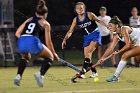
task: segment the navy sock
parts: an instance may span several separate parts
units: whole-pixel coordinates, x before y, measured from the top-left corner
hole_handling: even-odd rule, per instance
[[[84,71],[84,73],[86,69],[86,72],[88,68],[90,64],[90,59],[89,58],[85,58],[83,65],[82,71]]]
[[[97,71],[95,67],[93,69],[92,65],[94,64],[92,63],[90,63],[89,67],[92,67],[91,70],[92,72],[97,73]]]
[[[52,61],[53,62],[51,59],[47,58],[46,57],[42,63],[42,65],[40,71],[41,75],[43,75],[44,77],[45,74],[52,65]]]
[[[27,65],[27,60],[23,59],[20,59],[20,61],[18,65],[18,70],[17,74],[20,74],[21,78],[22,76],[22,75]]]
[[[97,71],[95,67],[90,69],[93,71],[91,72],[97,73]]]

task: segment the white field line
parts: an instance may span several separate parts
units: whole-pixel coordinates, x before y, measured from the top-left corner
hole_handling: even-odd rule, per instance
[[[109,92],[113,91],[111,92],[116,91],[116,92],[119,91],[134,90],[140,90],[140,88],[120,88],[118,89],[101,89],[87,90],[79,90],[75,91],[77,90],[73,91],[67,91],[53,92],[46,92],[49,93],[88,93],[99,92],[97,93],[104,92]]]

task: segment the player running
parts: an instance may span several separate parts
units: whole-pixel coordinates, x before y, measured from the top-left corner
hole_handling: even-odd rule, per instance
[[[121,73],[125,67],[127,63],[127,59],[131,57],[133,57],[139,55],[140,55],[140,37],[139,39],[140,35],[140,30],[137,29],[132,27],[126,26],[122,26],[121,22],[118,17],[113,17],[109,23],[109,30],[113,32],[114,32],[118,33],[114,36],[113,40],[108,48],[104,54],[98,62],[98,63],[102,63],[102,59],[103,60],[109,55],[112,53],[118,40],[120,40],[124,42],[125,42],[125,46],[121,49],[117,51],[114,52],[113,55],[117,55],[118,54],[123,53],[123,54],[120,61],[118,66],[113,76],[109,78],[106,79],[107,82],[119,81],[118,80]]]
[[[17,74],[14,80],[14,84],[18,86],[20,86],[20,82],[22,78],[22,75],[31,56],[30,54],[35,54],[39,56],[44,58],[44,60],[41,67],[40,72],[35,73],[34,76],[36,80],[39,87],[43,87],[43,80],[44,76],[47,71],[51,66],[54,59],[56,59],[58,60],[59,58],[54,49],[51,39],[51,34],[50,36],[51,29],[50,24],[44,19],[46,19],[48,14],[48,10],[46,4],[44,0],[40,0],[37,6],[35,14],[35,17],[32,17],[28,19],[17,29],[16,34],[15,34],[18,39],[17,44],[18,49],[22,56],[18,65],[18,69]],[[45,40],[47,47],[41,43],[40,39],[39,41],[39,36],[42,31],[45,31]]]
[[[95,21],[96,21],[102,25],[106,26],[106,24],[102,21],[98,19],[94,13],[90,12],[86,12],[86,7],[84,3],[82,2],[77,2],[75,6],[75,10],[78,16],[74,18],[71,26],[64,39],[62,43],[62,49],[64,49],[65,44],[66,46],[66,41],[69,39],[73,32],[75,27],[76,27],[76,25],[79,27],[84,34],[84,45],[83,43],[84,51],[84,57],[85,57],[83,65],[82,70],[84,73],[87,72],[88,67],[92,66],[91,60],[93,51],[97,48],[96,47],[98,44],[101,45],[101,38],[100,33],[96,27],[97,27]],[[93,68],[91,69],[93,73],[93,77],[97,77],[98,76],[97,72],[95,68]],[[81,75],[79,76],[84,78],[84,75]]]

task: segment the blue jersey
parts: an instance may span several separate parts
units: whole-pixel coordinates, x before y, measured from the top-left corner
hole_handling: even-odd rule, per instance
[[[83,31],[84,35],[87,35],[92,32],[97,28],[97,23],[96,25],[95,21],[90,20],[88,16],[88,13],[86,11],[84,14],[84,19],[81,21],[78,15],[77,18],[77,24],[79,28]]]
[[[83,47],[88,47],[86,46],[90,45],[91,42],[97,42],[100,46],[101,44],[101,39],[100,32],[99,32],[97,28],[96,30],[97,26],[97,23],[96,25],[95,21],[90,20],[88,16],[88,14],[86,11],[84,14],[84,19],[81,21],[78,15],[76,21],[78,26],[82,31],[84,34],[84,40]]]

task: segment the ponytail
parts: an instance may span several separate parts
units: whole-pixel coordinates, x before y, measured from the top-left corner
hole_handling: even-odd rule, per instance
[[[46,3],[44,0],[40,0],[38,4],[38,8],[43,7],[47,4]]]
[[[109,23],[115,24],[119,24],[117,25],[122,26],[122,23],[120,19],[116,16],[114,16],[110,21]]]
[[[48,9],[46,5],[46,2],[43,0],[39,0],[36,10],[37,14],[41,15],[45,15],[43,14],[48,13]]]

